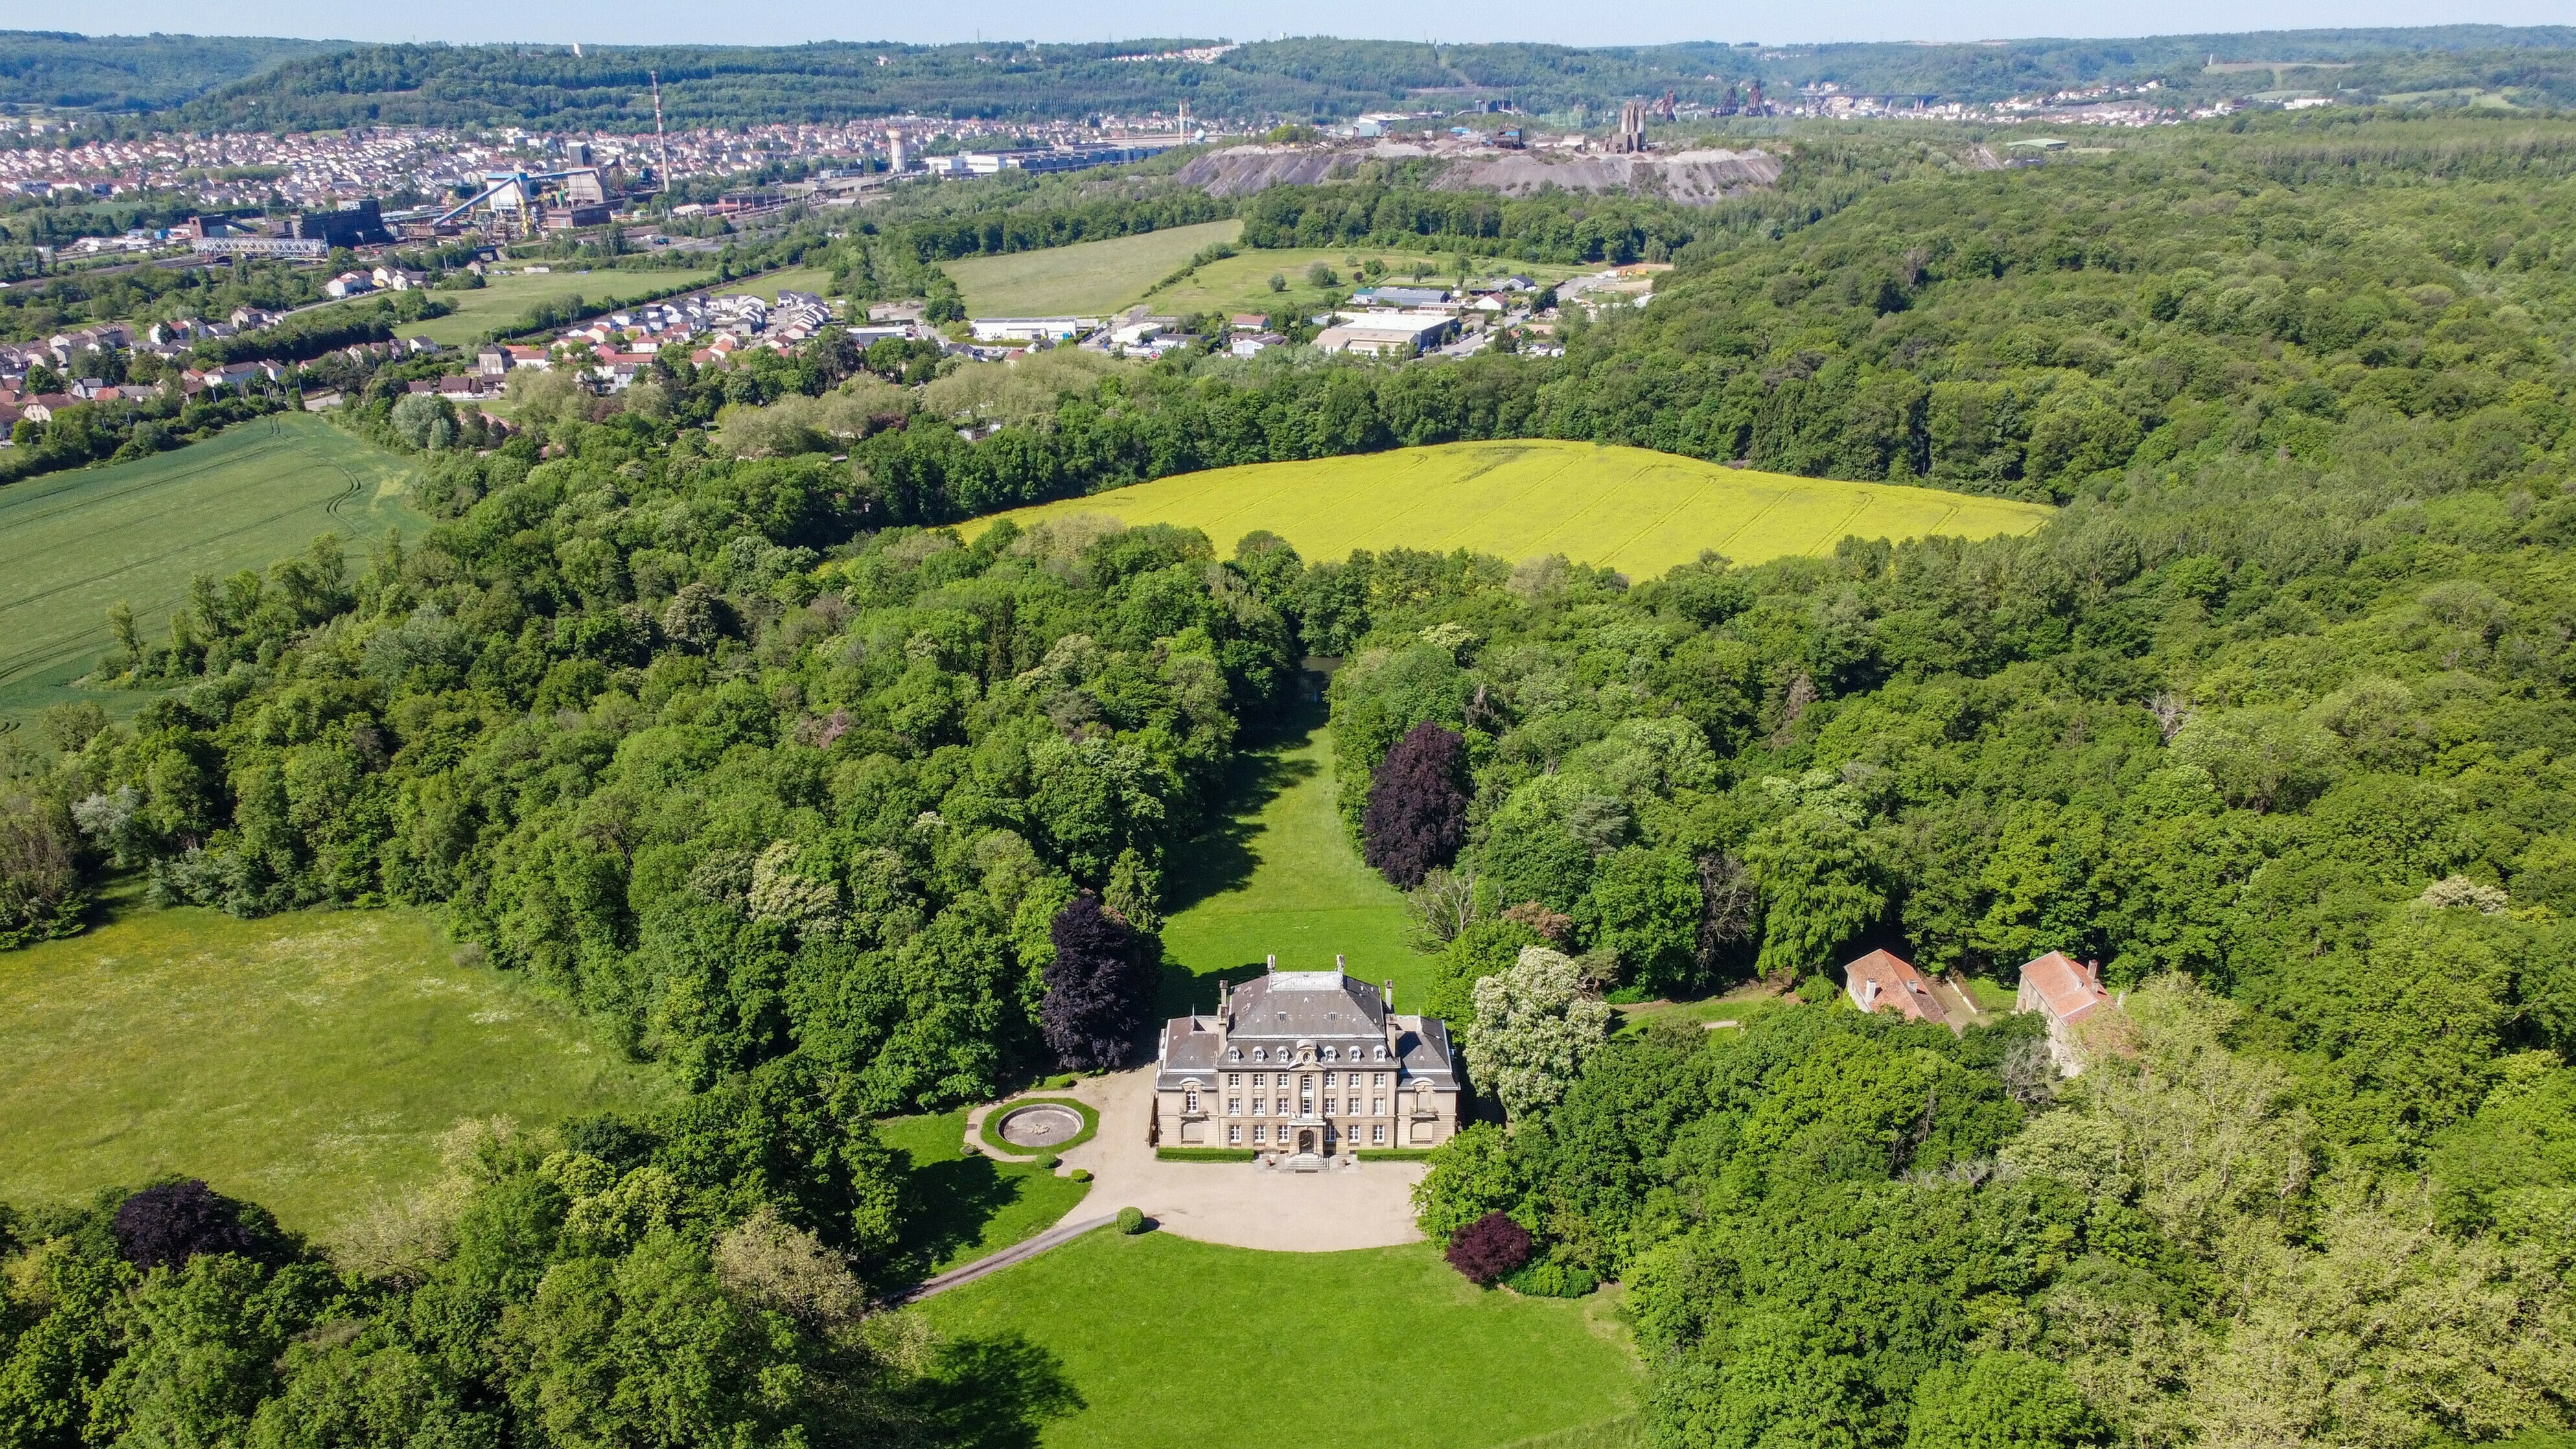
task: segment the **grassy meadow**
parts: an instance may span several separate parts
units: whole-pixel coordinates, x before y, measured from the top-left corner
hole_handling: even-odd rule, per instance
[[[126,463],[41,476],[0,491],[0,690],[0,718],[14,718],[76,694],[65,687],[113,643],[104,618],[111,604],[126,601],[149,638],[183,599],[190,575],[261,568],[305,548],[316,535],[336,530],[360,556],[365,542],[397,526],[417,537],[430,523],[403,503],[411,475],[406,461],[316,417],[294,414],[253,420],[204,443]],[[102,695],[111,710],[144,698],[129,691]]]
[[[1522,1445],[1598,1449],[1624,1444],[1642,1375],[1617,1317],[1616,1291],[1577,1300],[1538,1300],[1472,1286],[1426,1245],[1326,1254],[1273,1253],[1217,1246],[1154,1233],[1129,1238],[1104,1230],[923,1303],[919,1310],[944,1333],[961,1338],[1017,1336],[1050,1354],[1085,1406],[1048,1425],[1039,1438],[1046,1449],[1129,1449],[1241,1440],[1276,1422],[1281,1408],[1257,1384],[1295,1385],[1338,1437],[1387,1449],[1493,1449]]]
[[[1739,469],[1642,449],[1558,440],[1441,444],[1366,455],[1208,470],[999,514],[1023,524],[1074,513],[1107,514],[1133,525],[1165,523],[1202,529],[1222,552],[1255,528],[1279,533],[1311,560],[1339,558],[1358,548],[1470,549],[1515,560],[1559,553],[1643,579],[1712,549],[1744,565],[1787,555],[1825,555],[1846,535],[1901,539],[1938,533],[1977,537],[2031,532],[2053,512],[2045,506],[1903,486],[1813,479]],[[970,538],[991,522],[986,518],[963,526]]]
[[[1414,952],[1405,897],[1362,862],[1343,831],[1335,804],[1334,751],[1317,709],[1311,732],[1239,755],[1231,785],[1232,812],[1176,860],[1166,893],[1173,909],[1162,931],[1165,959],[1164,1000],[1157,1017],[1212,1007],[1219,976],[1239,983],[1276,953],[1284,970],[1328,970],[1339,953],[1353,974],[1369,981],[1395,980],[1398,1010],[1418,1010],[1429,991],[1431,960]]]
[[[963,1151],[966,1108],[947,1112],[886,1119],[876,1124],[883,1143],[906,1153],[913,1173],[909,1189],[919,1209],[905,1225],[901,1257],[905,1271],[923,1278],[1003,1250],[1047,1230],[1082,1202],[1091,1187],[1030,1163],[1011,1162]]]
[[[571,1013],[496,971],[461,963],[427,916],[401,911],[293,912],[251,922],[202,909],[143,909],[130,883],[91,932],[0,957],[0,1201],[56,1201],[166,1173],[203,1177],[221,1191],[269,1206],[288,1227],[325,1235],[370,1204],[435,1176],[437,1137],[461,1118],[507,1113],[532,1126],[595,1110],[653,1102],[667,1089],[661,1076],[596,1043]]]
[[[1213,241],[1231,241],[1241,232],[1239,220],[1225,220],[1049,249],[943,262],[942,269],[957,283],[970,317],[1104,315],[1140,299],[1149,287],[1187,262],[1190,256]]]

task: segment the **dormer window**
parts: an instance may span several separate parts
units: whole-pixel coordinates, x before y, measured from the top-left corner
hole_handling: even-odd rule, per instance
[[[1388,1059],[1388,1050],[1382,1043],[1375,1047],[1374,1055],[1376,1060],[1382,1062]]]
[[[1230,1049],[1230,1059],[1238,1062],[1243,1059],[1243,1050],[1237,1046]],[[1383,1055],[1382,1047],[1379,1052],[1382,1059]]]
[[[1264,1048],[1256,1047],[1253,1052],[1253,1060],[1257,1062],[1266,1060],[1266,1052]]]

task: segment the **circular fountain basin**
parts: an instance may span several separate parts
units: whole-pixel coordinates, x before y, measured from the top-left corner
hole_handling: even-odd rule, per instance
[[[998,1136],[1015,1146],[1034,1148],[1050,1147],[1069,1141],[1083,1130],[1082,1116],[1070,1108],[1052,1104],[1035,1104],[1014,1109],[1005,1114],[998,1126]]]

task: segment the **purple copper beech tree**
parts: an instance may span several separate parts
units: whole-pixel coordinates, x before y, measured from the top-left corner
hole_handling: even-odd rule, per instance
[[[1457,733],[1427,721],[1416,725],[1395,743],[1373,775],[1362,826],[1365,861],[1392,883],[1407,890],[1418,886],[1430,870],[1448,865],[1465,841],[1468,800],[1464,741]]]
[[[1124,1063],[1144,1028],[1146,1007],[1154,992],[1160,942],[1105,908],[1097,895],[1085,891],[1057,913],[1050,930],[1055,956],[1042,974],[1046,992],[1039,1011],[1046,1043],[1066,1069],[1077,1070],[1112,1067]]]

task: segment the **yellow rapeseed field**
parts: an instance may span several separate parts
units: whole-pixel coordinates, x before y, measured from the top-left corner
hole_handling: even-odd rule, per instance
[[[1340,558],[1355,549],[1466,549],[1514,560],[1558,554],[1644,579],[1712,550],[1745,565],[1787,555],[1829,553],[1844,536],[1901,539],[1941,534],[1975,537],[2029,533],[2053,513],[2046,506],[1897,485],[1812,479],[1740,469],[1637,448],[1542,440],[1437,445],[1321,460],[1243,466],[1188,474],[996,515],[1021,523],[1078,513],[1110,515],[1132,526],[1160,523],[1199,528],[1224,552],[1244,534],[1262,528],[1286,537],[1309,560]],[[993,522],[987,517],[963,526],[970,539]]]

